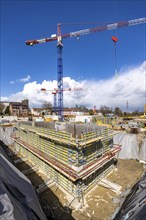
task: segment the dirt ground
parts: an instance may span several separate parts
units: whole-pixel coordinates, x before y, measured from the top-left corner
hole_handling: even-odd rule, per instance
[[[120,196],[115,194],[114,192],[103,187],[99,186],[97,186],[92,193],[87,196],[87,204],[88,206],[84,212],[89,218],[86,219],[91,219],[104,220],[108,219],[113,214],[116,208],[119,204],[120,200],[119,201]],[[118,160],[118,164],[117,169],[112,172],[107,178],[109,180],[122,186],[122,192],[125,192],[126,189],[132,187],[140,177],[144,171],[143,166],[138,162],[134,160]],[[115,204],[114,201],[118,200],[119,202]],[[81,219],[78,216],[74,219]]]
[[[69,220],[73,219],[78,220],[108,220],[112,215],[118,206],[121,200],[119,195],[118,195],[112,191],[100,186],[95,186],[93,190],[85,197],[84,202],[84,207],[79,210],[75,210],[67,207],[68,205],[68,201],[65,193],[60,190],[56,185],[54,185],[44,192],[39,195],[40,202],[43,207],[43,200],[47,201],[49,208],[49,212],[52,212],[52,218],[54,215],[55,219]],[[143,165],[138,162],[139,161],[133,160],[123,160],[119,159],[117,166],[106,178],[112,182],[121,185],[123,194],[126,190],[131,188],[138,180],[144,171]],[[48,178],[41,173],[37,172],[38,174],[34,173],[27,175],[27,176],[31,181],[34,186],[41,184],[45,180]]]
[[[73,211],[72,216],[77,220],[87,220],[91,219],[102,220],[106,220],[110,218],[116,209],[119,204],[120,200],[120,195],[117,195],[113,192],[112,191],[100,186],[96,186],[93,191],[86,197],[85,206],[81,211]],[[138,162],[139,161],[133,160],[123,160],[119,159],[118,162],[117,169],[113,170],[113,172],[106,178],[109,180],[122,186],[122,192],[124,192],[135,184],[140,177],[144,171],[143,165]],[[116,201],[119,203],[114,203],[114,201]]]

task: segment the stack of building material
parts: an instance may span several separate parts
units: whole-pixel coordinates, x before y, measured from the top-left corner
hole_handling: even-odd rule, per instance
[[[117,194],[120,194],[121,192],[122,187],[119,185],[108,180],[104,178],[103,177],[99,183],[99,185],[100,185],[111,190]]]

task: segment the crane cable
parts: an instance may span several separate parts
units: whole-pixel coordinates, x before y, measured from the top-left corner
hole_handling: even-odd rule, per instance
[[[144,87],[145,85],[144,94],[145,92],[144,99],[144,116],[146,116],[146,63],[144,63],[144,71],[145,69],[144,74],[145,79],[144,82],[145,80]]]
[[[117,64],[117,55],[116,42],[114,43],[115,47],[115,76],[117,79],[118,75]]]
[[[114,51],[115,58],[114,56],[115,60],[115,74],[116,80],[118,76],[117,63],[117,53],[116,44],[118,40],[118,38],[114,36],[112,36],[112,40],[114,43],[115,53]]]
[[[114,53],[115,57],[114,56],[115,62],[115,77],[117,80],[118,76],[117,61],[117,52],[116,43],[118,40],[118,38],[114,36],[112,36],[112,39],[114,43],[115,51]],[[117,20],[117,9],[116,11],[117,7],[116,0],[113,0],[113,6],[114,16],[114,20]],[[116,34],[116,29],[115,32]]]

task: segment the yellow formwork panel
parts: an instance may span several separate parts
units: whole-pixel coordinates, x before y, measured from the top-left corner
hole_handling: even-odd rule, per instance
[[[28,131],[39,132],[43,134],[46,134],[54,136],[65,139],[69,139],[72,138],[72,135],[67,133],[55,131],[50,129],[47,129],[39,127],[34,127],[23,125],[21,125],[21,129],[27,130],[26,129],[27,127]],[[26,128],[23,128],[24,127]]]
[[[51,178],[55,181],[62,187],[67,191],[76,197],[81,195],[81,191],[84,195],[86,193],[96,180],[95,176],[93,175],[82,183],[82,186],[81,184],[79,189],[77,185],[70,180],[54,169],[48,165],[39,158],[34,155],[33,154],[29,152],[27,157],[31,159],[29,160],[35,164],[39,165],[39,167],[43,172],[47,174],[49,178]],[[23,151],[22,149],[21,151]]]
[[[21,124],[21,128],[25,127],[25,132],[26,130],[30,131],[34,131],[37,134],[44,137],[49,138],[53,139],[52,140],[61,142],[65,144],[69,144],[73,146],[78,146],[78,143],[76,143],[76,140],[72,138],[72,134],[59,131],[55,131],[50,129],[48,129],[37,127],[33,127],[29,125],[25,125]],[[94,141],[98,141],[100,138],[101,137],[97,137],[97,133],[95,132],[87,132],[89,133],[83,134],[82,139],[80,139],[80,143],[79,143],[80,146],[84,146],[84,144],[88,144],[94,142]],[[84,143],[85,140],[86,143]],[[82,142],[83,140],[83,143],[81,143]],[[26,128],[27,126],[27,130]]]
[[[78,156],[77,152],[72,149],[72,153],[69,153],[67,148],[64,147],[60,145],[60,146],[53,143],[47,140],[40,138],[39,137],[37,134],[28,132],[26,136],[26,134],[27,133],[22,130],[21,129],[20,136],[23,138],[21,139],[31,144],[36,148],[40,150],[49,156],[55,159],[57,158],[57,159],[66,164],[69,162],[73,164],[77,164],[78,163],[77,160],[81,161],[84,158],[87,163],[91,160],[97,157],[95,156],[101,154],[96,151],[96,153],[94,147],[93,148],[89,147],[92,144],[88,145],[88,147],[89,148],[85,148],[84,154]],[[90,137],[95,138],[93,137],[97,134],[94,132],[88,132],[86,135],[86,137]],[[46,133],[49,131],[46,129],[34,129],[43,131]],[[55,132],[51,130],[51,133],[55,133]],[[101,131],[105,133],[105,130]]]

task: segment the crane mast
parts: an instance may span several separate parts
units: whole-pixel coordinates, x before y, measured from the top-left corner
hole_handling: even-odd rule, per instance
[[[146,17],[142,17],[144,18],[140,18],[127,21],[118,22],[110,24],[103,26],[97,26],[99,27],[85,29],[78,31],[71,32],[67,34],[61,34],[61,25],[59,22],[57,29],[57,35],[53,35],[49,38],[47,38],[36,40],[30,40],[26,41],[26,45],[28,45],[32,46],[36,44],[50,42],[55,41],[59,42],[57,44],[57,52],[58,56],[57,61],[57,76],[58,94],[58,114],[60,118],[60,120],[63,120],[63,63],[62,54],[63,48],[62,39],[76,37],[80,37],[80,36],[98,32],[106,31],[115,29],[120,28],[142,24],[146,23]]]
[[[58,58],[57,59],[57,77],[58,93],[58,112],[59,118],[62,122],[63,118],[63,62],[62,55],[63,47],[61,33],[61,24],[58,24],[58,28],[57,39],[58,40],[57,47]]]
[[[55,91],[51,93],[54,95],[53,99],[53,103],[54,113],[58,112],[57,111],[57,100],[56,95],[57,97],[57,92]]]

